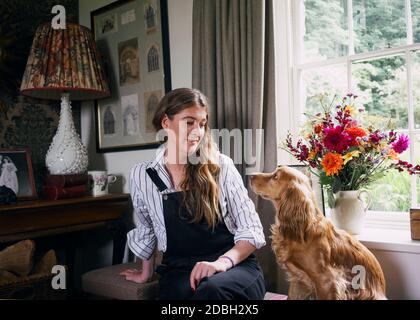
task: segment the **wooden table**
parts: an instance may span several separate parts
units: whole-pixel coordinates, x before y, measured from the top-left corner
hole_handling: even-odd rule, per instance
[[[44,200],[22,201],[17,204],[11,205],[0,205],[0,244],[9,243],[25,239],[29,239],[67,234],[79,231],[101,228],[106,228],[112,232],[114,244],[113,253],[113,264],[121,263],[123,258],[126,236],[126,232],[123,221],[123,216],[126,211],[130,209],[131,204],[129,194],[112,194],[104,196],[96,197],[89,196],[71,199],[53,200]]]

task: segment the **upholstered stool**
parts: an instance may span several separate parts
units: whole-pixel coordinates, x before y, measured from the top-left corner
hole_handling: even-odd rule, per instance
[[[143,284],[138,284],[131,281],[127,281],[124,276],[119,275],[119,273],[127,269],[138,268],[140,263],[125,263],[94,270],[88,272],[82,275],[82,289],[84,292],[97,297],[110,299],[125,300],[156,300],[158,296],[158,282],[156,276],[153,277],[151,281]]]
[[[126,269],[139,268],[139,263],[124,263],[90,271],[82,275],[82,291],[98,298],[125,300],[156,300],[158,296],[158,281],[155,274],[151,281],[143,284],[138,284],[131,281],[127,281],[124,276],[118,274]],[[264,300],[287,300],[287,296],[271,292],[266,292]]]

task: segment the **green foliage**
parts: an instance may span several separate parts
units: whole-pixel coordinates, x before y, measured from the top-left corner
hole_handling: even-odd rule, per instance
[[[366,61],[353,64],[353,74],[357,82],[358,91],[365,97],[364,106],[366,111],[371,117],[375,124],[379,124],[385,120],[390,118],[394,119],[396,128],[408,128],[408,122],[406,84],[406,77],[405,58],[401,56],[392,57]]]
[[[306,11],[305,28],[306,32],[304,37],[305,43],[305,48],[309,54],[309,52],[313,53],[314,57],[319,53],[321,55],[329,58],[346,55],[348,51],[347,20],[347,11],[345,7],[346,0],[305,0],[304,2]]]
[[[412,0],[411,2],[412,10],[411,8],[412,13],[413,27],[413,37],[414,42],[420,43],[420,1],[418,0]]]
[[[368,189],[370,191],[373,201],[370,210],[379,211],[409,211],[411,202],[410,195],[410,177],[408,174],[402,173],[392,170],[385,175],[380,179],[371,184]]]
[[[355,38],[355,49],[356,53],[383,49],[406,44],[406,30],[404,1],[398,0],[353,0],[353,15]]]

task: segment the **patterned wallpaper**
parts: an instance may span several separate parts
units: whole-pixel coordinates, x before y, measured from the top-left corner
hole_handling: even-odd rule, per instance
[[[48,101],[29,98],[19,95],[20,81],[21,81],[34,34],[36,29],[41,23],[50,21],[54,15],[51,11],[52,7],[57,4],[63,5],[66,9],[67,22],[78,22],[78,0],[69,0],[55,1],[51,0],[41,1],[17,0],[0,1],[0,142],[0,148],[17,147],[27,147],[31,152],[33,167],[38,196],[40,195],[44,177],[47,172],[45,165],[45,156],[57,128],[59,118],[60,106],[60,101]],[[77,129],[80,135],[80,103],[72,102],[73,115]]]

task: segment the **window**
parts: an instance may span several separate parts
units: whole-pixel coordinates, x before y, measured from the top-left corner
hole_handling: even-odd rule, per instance
[[[328,94],[331,100],[336,93],[340,97],[349,92],[357,94],[368,115],[369,120],[381,128],[391,120],[397,131],[409,135],[411,140],[410,149],[404,153],[402,159],[420,165],[420,91],[414,88],[420,88],[420,0],[292,0],[287,3],[291,12],[291,42],[292,46],[291,61],[293,73],[293,105],[301,107],[299,112],[293,111],[294,123],[302,123],[304,113],[314,114],[320,111],[319,94]],[[418,206],[420,197],[420,181],[416,177],[392,171],[372,186],[373,203],[371,207],[371,211],[407,212],[410,207]]]

